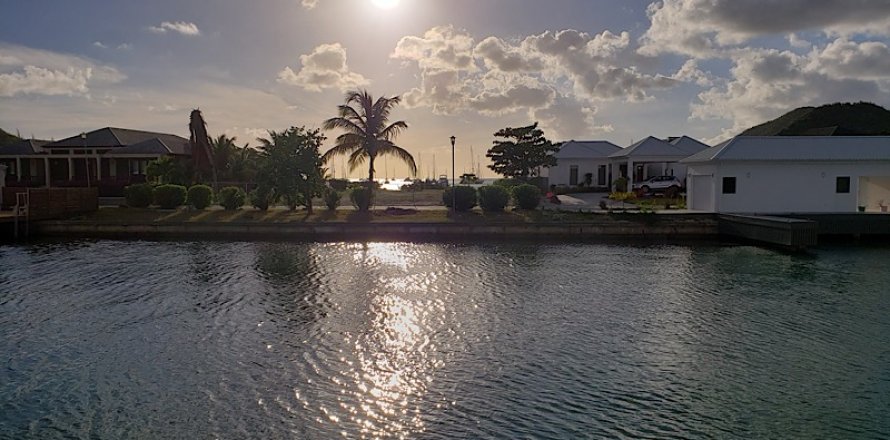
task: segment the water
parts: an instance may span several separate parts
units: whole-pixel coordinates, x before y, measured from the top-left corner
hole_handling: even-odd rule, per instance
[[[804,258],[748,247],[695,246],[534,245],[171,243],[86,241],[0,247],[0,438],[591,438],[889,438],[890,430],[890,250],[832,248]]]

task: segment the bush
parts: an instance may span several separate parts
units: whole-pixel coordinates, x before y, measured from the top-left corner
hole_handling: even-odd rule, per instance
[[[330,187],[337,191],[344,191],[348,189],[349,185],[349,181],[345,179],[328,179],[328,183]]]
[[[261,211],[267,211],[271,205],[275,202],[275,198],[274,191],[266,187],[260,186],[250,192],[249,199],[252,206]]]
[[[130,207],[139,208],[145,208],[152,204],[153,196],[153,186],[147,183],[144,183],[127,186],[125,189],[126,204]]]
[[[237,210],[245,204],[246,194],[242,188],[233,186],[223,188],[219,191],[218,198],[219,204],[225,208],[225,210]]]
[[[509,202],[510,196],[508,190],[501,186],[481,186],[478,190],[479,203],[484,212],[499,212],[503,211]]]
[[[350,199],[354,207],[362,211],[366,211],[369,209],[373,202],[372,198],[369,195],[366,186],[353,188],[350,192]]]
[[[505,178],[503,179],[499,179],[494,182],[495,186],[503,187],[509,191],[514,187],[523,184],[521,180],[513,178]]]
[[[623,193],[628,191],[628,179],[625,177],[620,177],[614,181],[613,184],[616,192]]]
[[[336,210],[340,204],[342,195],[341,193],[333,189],[327,189],[324,194],[324,201],[328,209],[332,211]]]
[[[453,207],[457,211],[463,212],[471,210],[477,203],[477,194],[475,189],[469,186],[454,186],[454,195],[456,202]],[[443,191],[443,203],[448,207],[452,207],[452,188],[448,188]]]
[[[533,210],[540,204],[541,192],[539,188],[533,185],[528,184],[525,184],[514,187],[512,191],[515,202],[518,207],[525,210]]]
[[[153,194],[154,203],[163,209],[173,209],[184,204],[187,196],[187,191],[185,187],[180,185],[165,184],[154,187]]]
[[[188,189],[187,196],[187,203],[198,210],[203,210],[211,205],[213,197],[213,192],[212,188],[206,185],[194,185]]]

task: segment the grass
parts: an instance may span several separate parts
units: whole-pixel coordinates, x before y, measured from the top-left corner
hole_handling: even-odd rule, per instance
[[[500,213],[485,213],[477,209],[469,212],[453,214],[445,210],[411,210],[402,215],[389,214],[384,210],[376,210],[366,213],[349,210],[330,211],[324,208],[317,209],[311,216],[302,210],[292,211],[279,207],[264,211],[246,207],[236,211],[227,211],[215,208],[200,211],[181,208],[174,210],[165,210],[150,208],[104,208],[92,213],[72,218],[71,220],[100,224],[200,223],[212,224],[245,223],[280,224],[305,223],[461,223],[477,224],[567,223],[599,222],[608,221],[608,217],[601,213],[584,213],[553,211],[508,211]]]

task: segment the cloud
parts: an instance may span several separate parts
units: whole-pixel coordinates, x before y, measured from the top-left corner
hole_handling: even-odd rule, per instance
[[[842,101],[863,101],[887,100],[890,96],[889,77],[886,73],[880,80],[875,80],[881,68],[887,69],[887,47],[882,44],[875,45],[868,43],[857,45],[841,39],[829,44],[820,50],[815,50],[805,55],[773,49],[753,48],[733,50],[734,65],[730,72],[732,77],[698,95],[698,101],[692,105],[692,117],[699,119],[724,119],[730,121],[732,125],[723,131],[715,140],[732,136],[747,128],[778,116],[796,107],[821,105],[826,103]]]
[[[284,84],[297,86],[309,91],[320,92],[325,89],[338,89],[343,91],[366,85],[371,82],[359,74],[349,71],[345,49],[338,43],[332,44],[323,44],[315,48],[312,53],[300,57],[302,67],[299,72],[294,71],[290,66],[279,72],[277,82]]]
[[[395,49],[391,55],[393,59],[417,63],[422,70],[449,70],[472,71],[476,70],[475,62],[473,54],[474,40],[466,31],[459,30],[450,25],[434,27],[425,32],[422,37],[412,36],[403,37],[397,44]]]
[[[107,45],[99,41],[95,41],[92,45],[95,47],[102,49],[107,49],[108,47]]]
[[[151,32],[159,34],[166,34],[168,31],[177,33],[188,36],[198,36],[202,34],[195,23],[182,21],[170,22],[166,22],[166,21],[157,26],[151,26],[148,28]]]
[[[649,5],[647,11],[651,24],[641,39],[641,52],[649,55],[670,52],[699,56],[712,56],[723,47],[739,45],[758,36],[777,35],[809,30],[843,34],[866,33],[890,34],[890,8],[885,0],[859,0],[852,4],[847,0],[676,0],[662,0]]]
[[[301,3],[304,8],[309,9],[314,9],[317,5],[319,0],[302,0]]]
[[[69,96],[87,95],[91,86],[117,83],[122,81],[127,77],[113,67],[100,65],[92,61],[76,56],[12,45],[0,45],[0,97],[10,97],[22,94],[56,96],[62,95]]]

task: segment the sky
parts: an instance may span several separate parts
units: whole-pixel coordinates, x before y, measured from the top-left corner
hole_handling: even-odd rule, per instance
[[[269,130],[282,130],[292,126],[318,127],[335,112],[348,90],[366,89],[374,96],[400,96],[403,101],[391,117],[410,125],[396,142],[416,156],[420,178],[450,173],[451,135],[456,136],[457,173],[468,172],[481,161],[482,175],[491,175],[484,154],[499,129],[539,123],[551,141],[606,139],[623,147],[643,138],[688,135],[712,144],[800,106],[863,101],[890,107],[890,0],[881,0],[343,0],[0,0],[0,128],[29,137],[59,139],[107,126],[186,134],[190,110],[201,108],[211,135],[226,134],[252,145]],[[391,159],[376,171],[391,177],[406,177],[408,170]],[[345,173],[344,161],[334,161],[332,168],[337,177]],[[325,148],[330,147],[337,132],[329,132]]]

